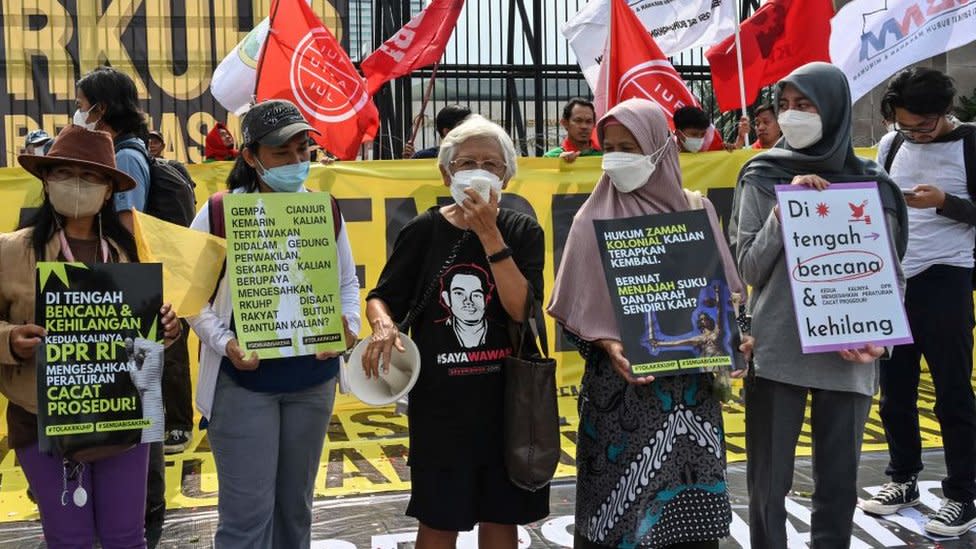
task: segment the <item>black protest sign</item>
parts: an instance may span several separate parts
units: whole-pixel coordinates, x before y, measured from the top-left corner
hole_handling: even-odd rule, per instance
[[[42,446],[64,456],[94,446],[155,442],[163,439],[164,423],[161,384],[163,361],[162,329],[159,316],[162,300],[162,270],[160,264],[94,264],[43,262],[37,264],[36,321],[47,333],[37,352],[38,430]]]
[[[598,244],[625,354],[635,376],[658,376],[700,372],[732,367],[735,343],[738,339],[734,324],[735,304],[726,280],[720,257],[706,213],[703,209],[622,219],[594,221]]]

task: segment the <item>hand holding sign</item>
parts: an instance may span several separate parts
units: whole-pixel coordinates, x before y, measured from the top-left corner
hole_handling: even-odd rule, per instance
[[[164,335],[164,345],[167,347],[181,336],[182,328],[178,318],[170,303],[165,303],[160,310],[161,319]]]
[[[619,375],[629,383],[639,385],[645,385],[654,381],[654,376],[650,376],[636,377],[632,375],[630,362],[623,354],[624,349],[622,342],[615,340],[606,339],[599,340],[595,343],[606,352],[615,371]]]
[[[41,342],[46,333],[42,327],[34,324],[26,324],[15,327],[12,331],[10,337],[10,345],[12,353],[18,358],[25,360],[29,360],[33,358],[36,348]]]
[[[837,352],[845,360],[861,364],[868,364],[872,363],[884,354],[884,348],[876,345],[868,344],[859,349],[844,349]]]
[[[256,352],[252,351],[250,358],[246,358],[245,354],[240,348],[238,341],[233,338],[227,343],[225,350],[225,354],[232,363],[238,370],[247,371],[252,371],[258,368],[260,360]]]

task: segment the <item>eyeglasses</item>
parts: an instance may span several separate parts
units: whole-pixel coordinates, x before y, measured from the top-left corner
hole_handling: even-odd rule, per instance
[[[930,124],[924,127],[905,128],[896,121],[894,125],[895,130],[904,135],[923,134],[931,133],[935,131],[939,124],[941,116],[930,119],[932,120]]]
[[[449,163],[454,172],[478,169],[482,169],[499,176],[503,175],[506,170],[506,165],[502,162],[490,159],[481,161],[466,157],[462,157],[453,160]]]

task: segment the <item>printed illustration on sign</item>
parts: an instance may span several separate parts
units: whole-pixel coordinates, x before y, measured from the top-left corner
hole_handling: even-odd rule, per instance
[[[823,192],[796,185],[777,186],[777,191],[782,220],[785,252],[802,348],[804,353],[860,348],[867,344],[890,345],[912,342],[897,281],[896,263],[889,240],[876,182],[866,183],[834,184]]]
[[[699,292],[698,299],[690,298],[700,304],[691,315],[694,327],[692,331],[677,335],[670,335],[662,333],[656,312],[648,312],[648,340],[645,347],[650,354],[655,356],[666,349],[688,350],[703,358],[726,357],[732,356],[731,339],[722,323],[729,311],[733,310],[730,293],[722,281],[714,280],[709,287],[703,287]],[[705,278],[700,278],[693,283],[706,283]]]

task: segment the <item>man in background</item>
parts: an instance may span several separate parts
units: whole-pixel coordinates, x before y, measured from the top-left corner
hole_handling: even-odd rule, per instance
[[[553,148],[545,153],[543,157],[560,158],[567,162],[572,162],[580,156],[603,156],[593,131],[596,122],[595,109],[593,103],[582,98],[576,97],[569,100],[563,109],[560,124],[565,129],[567,134],[560,147]]]
[[[436,131],[441,140],[448,133],[468,117],[473,112],[467,107],[456,104],[446,106],[439,111],[435,118]],[[438,157],[439,145],[415,151],[413,143],[404,144],[403,153],[403,159],[434,159]]]
[[[54,140],[48,133],[41,129],[37,129],[28,133],[25,139],[24,154],[35,155],[45,155],[52,145]]]

